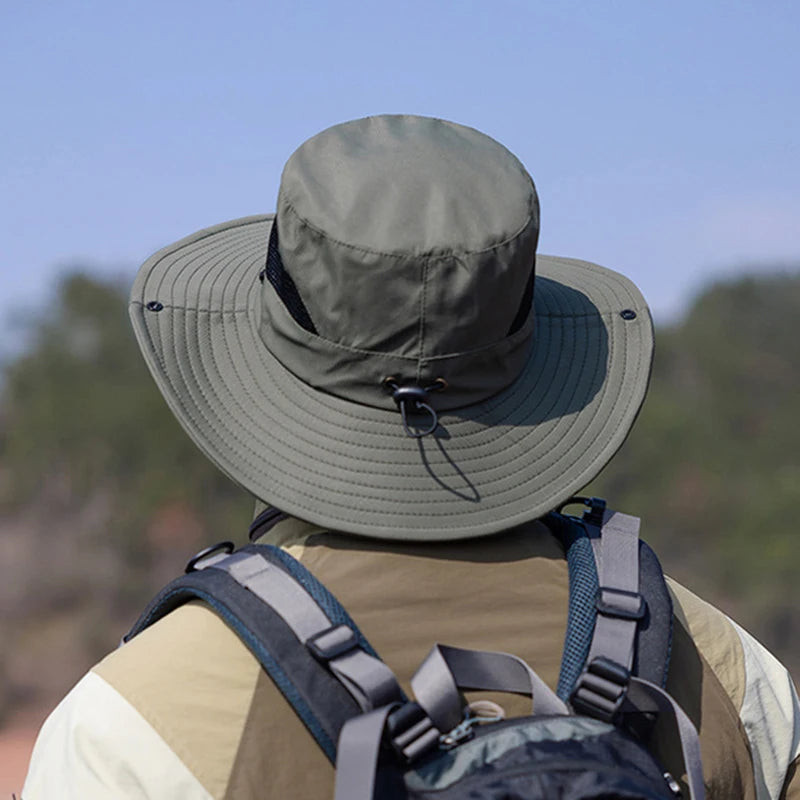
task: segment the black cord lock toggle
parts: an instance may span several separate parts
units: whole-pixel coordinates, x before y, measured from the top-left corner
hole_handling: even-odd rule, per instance
[[[388,377],[383,380],[383,384],[386,389],[392,392],[392,396],[400,410],[404,429],[407,435],[414,438],[421,438],[432,433],[438,427],[438,415],[429,402],[431,391],[440,391],[446,388],[447,384],[443,378],[439,378],[427,387],[415,385],[400,386],[395,377]],[[409,418],[412,413],[427,414],[430,418],[429,424],[425,427],[414,431],[409,424]]]

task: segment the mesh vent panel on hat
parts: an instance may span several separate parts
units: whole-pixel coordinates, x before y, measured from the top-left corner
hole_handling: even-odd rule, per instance
[[[535,269],[532,268],[524,291],[521,299],[520,306],[509,330],[508,335],[509,337],[521,329],[528,317],[532,308],[533,300]]]
[[[272,225],[270,234],[266,260],[266,265],[262,275],[266,277],[297,324],[310,333],[317,335],[317,330],[301,298],[294,282],[291,277],[285,270],[278,248],[278,230],[277,225]]]

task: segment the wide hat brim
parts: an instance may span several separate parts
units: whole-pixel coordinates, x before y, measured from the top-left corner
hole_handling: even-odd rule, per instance
[[[536,331],[525,367],[512,384],[482,403],[442,413],[436,433],[415,440],[405,434],[399,413],[350,402],[301,382],[272,355],[259,336],[262,285],[257,278],[265,259],[271,216],[238,219],[204,230],[156,253],[142,266],[131,293],[130,315],[145,359],[170,408],[200,449],[227,475],[259,499],[290,514],[333,530],[387,539],[444,540],[487,535],[544,515],[572,496],[595,477],[624,442],[647,390],[653,347],[652,323],[646,304],[636,287],[624,276],[585,261],[538,255],[534,297]]]

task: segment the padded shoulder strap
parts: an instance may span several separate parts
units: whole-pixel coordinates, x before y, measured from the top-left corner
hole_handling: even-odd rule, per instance
[[[564,701],[569,698],[588,661],[598,614],[598,602],[602,603],[595,551],[603,518],[591,509],[580,519],[558,513],[549,514],[544,520],[552,532],[563,544],[568,564],[570,597],[564,649],[557,693]],[[672,636],[672,604],[658,559],[647,544],[640,541],[638,545],[638,591],[644,599],[643,615],[636,629],[632,670],[633,674],[661,686],[666,685]]]
[[[268,545],[251,545],[226,556],[216,553],[190,561],[191,571],[171,583],[154,598],[124,640],[128,640],[185,602],[198,598],[214,609],[237,634],[260,662],[331,761],[335,761],[337,740],[345,722],[363,711],[405,699],[391,671],[382,663],[342,606],[307,570],[284,551]]]

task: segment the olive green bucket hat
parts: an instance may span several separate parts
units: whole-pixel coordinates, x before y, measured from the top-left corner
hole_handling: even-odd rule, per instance
[[[653,342],[650,315],[640,292],[624,276],[585,261],[536,255],[540,210],[533,182],[519,160],[496,141],[472,129],[436,119],[407,116],[379,116],[336,125],[307,141],[291,156],[282,175],[276,214],[238,219],[199,232],[155,254],[142,267],[133,288],[130,313],[145,359],[172,411],[203,452],[232,479],[269,505],[327,528],[386,539],[441,540],[487,535],[535,518],[555,508],[594,478],[622,444],[639,410],[647,388]]]

